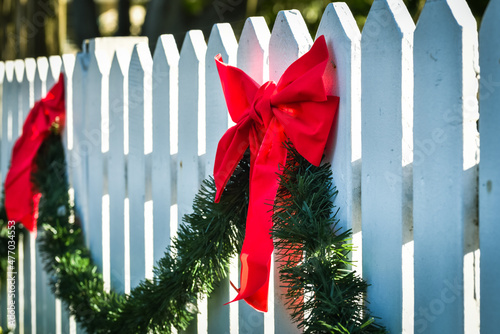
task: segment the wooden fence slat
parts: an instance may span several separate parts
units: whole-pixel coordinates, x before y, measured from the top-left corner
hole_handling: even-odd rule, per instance
[[[327,66],[325,75],[327,87],[331,94],[340,97],[336,128],[331,130],[330,137],[325,152],[325,160],[330,161],[334,177],[332,182],[339,192],[335,199],[335,204],[339,209],[337,217],[340,221],[339,226],[345,229],[353,229],[353,243],[356,248],[352,255],[352,260],[356,265],[355,269],[360,275],[362,270],[361,235],[361,50],[360,43],[361,35],[353,16],[345,3],[334,3],[328,5],[323,14],[316,36],[324,35],[329,49],[331,66]]]
[[[340,98],[337,122],[337,128],[332,132],[330,141],[334,147],[326,149],[331,161],[334,178],[333,182],[339,192],[334,203],[341,209],[337,215],[343,228],[348,229],[352,228],[354,233],[359,232],[361,221],[360,185],[361,151],[361,111],[360,107],[361,89],[361,52],[360,43],[361,35],[353,16],[345,3],[333,3],[328,5],[323,14],[316,36],[324,35],[328,45],[332,66],[327,66],[325,77],[332,81],[327,82],[331,94]]]
[[[72,147],[70,155],[67,159],[68,164],[71,171],[71,179],[73,188],[75,216],[79,218],[84,235],[88,229],[87,193],[88,189],[87,177],[87,156],[90,144],[84,136],[86,114],[85,114],[87,99],[87,88],[85,84],[90,56],[88,52],[88,43],[83,43],[84,50],[76,55],[72,79],[72,101],[71,105],[73,120],[73,125]],[[77,333],[84,333],[80,326],[76,324]],[[89,245],[89,239],[85,237],[85,243],[88,248]]]
[[[129,105],[128,116],[128,131],[129,137],[128,148],[127,175],[133,176],[127,178],[128,189],[130,226],[130,283],[132,289],[145,277],[152,268],[146,268],[146,246],[151,246],[152,242],[145,243],[145,226],[146,174],[146,162],[145,155],[148,143],[146,139],[151,133],[151,127],[145,132],[146,123],[151,116],[152,58],[147,43],[138,43],[134,48],[129,68],[128,97]]]
[[[500,200],[500,168],[500,156],[498,152],[498,145],[500,141],[500,114],[497,109],[500,104],[500,95],[498,91],[500,84],[500,46],[498,42],[498,36],[500,32],[500,1],[492,0],[489,4],[483,17],[480,30],[479,42],[480,67],[481,71],[480,80],[480,112],[479,125],[481,141],[481,160],[479,166],[479,223],[480,233],[479,237],[481,249],[480,262],[481,269],[480,278],[480,312],[481,333],[492,333],[497,331],[497,324],[495,320],[500,311],[498,301],[500,297],[500,287],[498,277],[500,277],[500,242],[500,229],[498,225],[500,214],[498,207]]]
[[[87,181],[88,191],[88,219],[87,223],[88,229],[85,234],[91,250],[91,257],[100,272],[103,273],[103,207],[102,203],[103,193],[103,170],[102,137],[103,130],[102,125],[103,101],[107,92],[107,82],[105,70],[107,59],[95,45],[95,40],[91,40],[89,46],[89,61],[84,85],[86,86],[85,120],[83,134],[88,145],[85,153],[88,165],[88,177]]]
[[[124,145],[124,115],[126,111],[126,105],[125,100],[128,89],[128,69],[131,56],[131,53],[124,50],[117,50],[113,57],[112,63],[109,76],[109,133],[108,172],[108,185],[110,221],[110,230],[113,231],[110,238],[110,250],[112,250],[112,255],[110,258],[110,264],[111,286],[113,290],[123,293],[125,292],[125,210],[124,203],[126,195],[126,179]]]
[[[88,186],[87,177],[87,156],[90,144],[84,136],[84,128],[86,116],[87,90],[85,83],[90,57],[89,52],[81,52],[76,55],[72,79],[72,86],[73,92],[72,99],[73,125],[72,147],[70,155],[67,160],[72,176],[71,178],[74,191],[75,216],[79,218],[84,234],[88,230],[87,197]],[[89,241],[87,237],[84,242],[88,248]]]
[[[224,23],[222,24],[215,24],[212,28],[206,51],[205,64],[205,71],[206,79],[205,83],[206,109],[206,145],[205,168],[205,178],[213,174],[214,163],[218,142],[228,127],[228,112],[214,57],[220,53],[225,63],[235,66],[236,62],[237,42],[230,24]],[[213,292],[208,300],[208,333],[224,333],[230,331],[230,325],[231,321],[237,321],[237,310],[234,319],[230,319],[230,309],[238,306],[234,303],[224,307],[224,304],[230,300],[230,288],[229,279],[224,279]]]
[[[264,17],[251,17],[246,20],[241,34],[237,52],[237,66],[260,84],[262,84],[268,80],[269,76],[269,64],[268,60],[269,54],[269,48],[270,32]],[[256,334],[264,333],[264,314],[255,310],[243,301],[238,302],[238,322],[236,328],[231,323],[231,332],[241,333]],[[230,269],[230,280],[234,283],[239,282],[238,257],[232,260],[232,265]],[[236,295],[236,291],[230,291],[230,295],[229,300],[232,300]]]
[[[59,76],[63,68],[62,59],[60,56],[50,56],[48,59],[49,67],[46,86],[48,91],[52,88],[59,79]],[[57,334],[61,333],[61,331],[64,325],[69,322],[69,317],[63,318],[62,315],[62,308],[64,307],[60,299],[55,298],[54,294],[48,289],[49,299],[54,299],[55,307],[55,316],[56,314],[55,323],[56,329],[55,333]],[[63,166],[59,166],[62,167],[58,170],[63,171]]]
[[[464,265],[464,258],[477,241],[470,239],[475,235],[474,226],[477,221],[477,174],[476,167],[478,155],[476,122],[477,118],[477,40],[476,23],[464,0],[450,1],[440,1],[426,2],[415,31],[414,58],[415,89],[414,98],[413,220],[414,224],[415,312],[414,333],[464,333],[464,327],[472,326],[478,313],[470,303],[475,291],[468,291],[467,278],[471,269]]]
[[[34,243],[35,253],[35,261],[34,265],[36,286],[34,299],[31,300],[36,306],[36,311],[32,315],[34,319],[32,321],[33,331],[35,328],[37,333],[56,333],[56,312],[55,298],[50,290],[49,283],[49,277],[45,271],[41,253],[37,243]],[[34,96],[36,102],[45,96],[48,90],[47,83],[49,67],[48,58],[42,57],[37,59],[37,70],[34,77],[34,81],[33,85],[34,89]],[[43,233],[41,230],[37,233]]]
[[[35,283],[35,272],[31,270],[32,264],[35,260],[32,253],[31,248],[34,244],[34,240],[30,234],[25,234],[23,241],[23,271],[24,281],[22,295],[19,302],[23,301],[23,311],[19,313],[19,318],[23,320],[20,326],[20,333],[32,333],[32,314],[37,305],[32,305],[32,293],[35,294],[35,290],[31,288]],[[32,58],[25,59],[25,69],[21,85],[21,99],[23,106],[22,110],[20,110],[20,116],[23,123],[29,111],[34,106],[34,83],[36,72],[36,60]]]
[[[362,188],[361,199],[363,234],[363,275],[370,283],[367,295],[373,315],[382,317],[381,321],[390,332],[399,333],[403,332],[403,280],[412,278],[412,262],[408,267],[404,278],[402,268],[403,260],[403,244],[411,241],[412,218],[411,209],[411,199],[412,179],[411,170],[413,138],[412,133],[413,111],[413,51],[412,51],[414,23],[402,0],[376,0],[373,4],[367,18],[361,38],[362,70],[362,91],[361,102],[362,124],[362,169],[361,182]],[[413,313],[413,303],[411,294],[406,304],[410,309],[410,320]],[[413,329],[413,323],[405,323],[405,330]]]
[[[277,16],[272,31],[269,44],[269,79],[277,82],[285,70],[297,59],[309,50],[313,42],[303,18],[298,10],[289,10],[285,11],[280,11]],[[284,303],[283,294],[287,291],[280,286],[282,285],[279,279],[278,263],[274,264],[274,277],[269,280],[274,283],[274,301],[272,297],[273,293],[270,293],[271,297],[269,301],[270,311],[265,316],[265,331],[268,332],[268,319],[274,322],[274,331],[277,333],[297,333],[301,332],[290,320],[289,312]],[[274,303],[274,311],[270,309]]]
[[[199,188],[204,167],[198,157],[205,152],[205,62],[206,46],[203,34],[200,30],[191,30],[186,34],[180,54],[179,67],[178,142],[177,169],[177,190],[178,224],[182,224],[182,217],[191,211],[193,200]],[[198,306],[202,314],[198,314],[198,319],[189,326],[187,333],[205,333],[207,321],[206,316],[206,302],[199,302]]]
[[[158,40],[153,59],[153,83],[152,87],[153,119],[153,141],[152,164],[152,180],[153,216],[154,246],[153,253],[155,263],[163,257],[170,243],[171,237],[176,234],[177,222],[171,221],[171,208],[173,203],[172,194],[172,186],[171,139],[171,127],[177,127],[177,123],[172,124],[172,120],[177,120],[178,109],[178,71],[179,53],[173,35],[161,35]]]

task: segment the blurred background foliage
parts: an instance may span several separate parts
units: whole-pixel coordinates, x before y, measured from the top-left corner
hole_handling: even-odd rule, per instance
[[[4,60],[76,52],[85,39],[103,36],[148,36],[152,51],[159,36],[166,33],[173,34],[180,48],[186,31],[193,29],[201,29],[207,39],[213,24],[221,22],[230,22],[238,38],[247,16],[264,16],[271,28],[278,11],[286,9],[298,9],[304,18],[313,37],[329,0],[280,0],[276,1],[260,0],[0,0],[0,59]],[[362,29],[373,0],[345,0],[352,12],[360,29]],[[482,16],[489,0],[467,0],[470,7],[479,25]],[[416,23],[426,0],[403,0]]]

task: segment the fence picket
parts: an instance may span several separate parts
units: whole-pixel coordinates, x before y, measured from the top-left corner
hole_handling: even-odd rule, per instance
[[[427,1],[421,14],[415,31],[414,58],[415,87],[414,96],[414,160],[413,165],[414,195],[413,199],[415,284],[415,332],[443,332],[464,333],[464,313],[468,315],[465,322],[474,321],[476,314],[473,305],[469,305],[469,295],[473,298],[473,291],[469,293],[466,279],[470,269],[464,265],[464,256],[477,241],[470,239],[475,233],[472,227],[477,219],[476,200],[477,193],[476,168],[478,154],[476,121],[477,117],[477,40],[476,23],[464,0],[450,1]]]
[[[22,276],[24,276],[23,286],[19,288],[21,296],[20,297],[19,303],[23,302],[23,308],[21,312],[19,312],[19,318],[22,319],[19,330],[20,333],[32,333],[32,311],[37,307],[31,303],[32,299],[31,294],[36,292],[32,287],[33,283],[35,283],[35,273],[31,271],[32,265],[35,259],[32,255],[31,248],[34,244],[34,238],[32,238],[31,234],[25,234],[23,239],[19,246],[20,248],[23,247],[23,258],[22,262],[23,268],[23,272]],[[36,71],[36,60],[32,58],[25,59],[25,69],[21,85],[21,99],[23,107],[20,111],[20,118],[23,123],[29,111],[34,106],[34,83]]]
[[[104,274],[103,269],[103,207],[102,203],[104,182],[103,170],[104,160],[102,150],[103,131],[102,126],[103,103],[106,98],[107,90],[107,76],[106,69],[108,59],[96,47],[96,41],[91,39],[88,50],[89,60],[85,83],[86,87],[85,120],[83,134],[88,144],[88,149],[86,153],[88,168],[87,172],[88,174],[87,184],[88,188],[88,229],[86,232],[86,238],[92,251],[91,257],[100,272]]]
[[[401,268],[403,261],[403,244],[411,241],[411,183],[413,100],[413,73],[412,69],[413,57],[412,51],[414,23],[402,0],[376,0],[373,4],[364,27],[361,40],[362,56],[362,87],[363,95],[361,99],[362,125],[362,171],[361,182],[363,191],[361,195],[363,228],[363,276],[370,282],[367,297],[370,302],[370,308],[374,314],[381,317],[388,330],[395,333],[403,332],[403,281],[412,276],[412,263],[408,264],[404,278],[402,270],[392,270],[392,268]],[[405,310],[412,314],[412,296],[404,296],[409,298],[406,304],[411,310]],[[407,323],[405,330],[412,329],[413,323]],[[385,207],[383,216],[379,213],[381,207]],[[389,208],[385,203],[392,203]]]
[[[203,34],[200,30],[192,30],[187,33],[180,53],[179,66],[179,85],[178,144],[177,167],[177,189],[178,225],[182,224],[182,219],[184,215],[190,212],[194,197],[198,190],[202,176],[204,175],[202,159],[197,158],[205,153],[205,92],[204,88],[205,82],[205,62],[206,46]],[[199,301],[198,306],[202,314],[198,314],[198,319],[189,326],[188,333],[194,332],[203,333],[207,331],[206,306],[206,301]]]
[[[146,243],[145,227],[146,175],[146,152],[151,150],[147,140],[151,134],[151,124],[147,121],[151,118],[152,58],[147,43],[140,42],[134,47],[129,67],[128,96],[128,133],[129,137],[128,148],[127,175],[134,176],[127,179],[129,204],[130,230],[130,280],[131,288],[137,286],[139,282],[147,276],[149,277],[151,268],[146,268],[146,247],[152,246],[152,242]]]
[[[269,48],[270,32],[264,17],[251,17],[246,20],[240,38],[237,51],[237,65],[258,83],[262,84],[268,80],[269,76],[269,64],[268,60],[269,54]],[[231,332],[246,333],[253,333],[257,334],[264,333],[264,314],[255,310],[245,302],[238,302],[238,322],[236,327],[231,324]],[[230,270],[230,278],[232,282],[239,282],[238,258],[234,258]],[[233,299],[236,295],[236,291],[231,291],[229,300]],[[269,309],[273,310],[272,305]],[[273,329],[271,324],[271,331]],[[269,329],[266,333],[270,332]]]
[[[61,71],[63,71],[63,62],[62,57],[58,56],[50,56],[48,59],[49,67],[47,77],[47,84],[46,82],[47,91],[50,90],[55,83],[58,82]],[[60,301],[62,300],[56,298],[55,301],[56,313],[56,333],[64,333],[65,329],[69,327],[69,322],[70,320],[68,311],[65,305]],[[50,296],[47,298],[55,298],[55,297],[49,289]],[[65,133],[62,133],[63,143],[64,141]],[[63,173],[62,166],[61,167],[60,172]],[[67,97],[68,95],[67,91],[65,97]]]
[[[155,263],[163,257],[177,228],[177,221],[172,221],[171,212],[174,201],[172,197],[172,188],[174,184],[172,180],[173,173],[171,159],[171,143],[172,132],[177,134],[178,94],[178,72],[179,52],[173,35],[163,35],[159,37],[153,58],[153,98],[153,137],[152,170],[153,221],[153,242],[154,246],[153,253]]]
[[[205,64],[205,70],[206,80],[205,84],[206,108],[206,145],[205,168],[205,178],[213,174],[214,163],[218,142],[228,127],[228,112],[214,57],[219,53],[225,62],[234,66],[236,65],[237,42],[230,24],[224,23],[222,24],[215,24],[212,28],[206,51]],[[208,333],[221,333],[230,331],[231,322],[237,321],[237,310],[233,310],[238,305],[234,303],[228,307],[223,305],[230,300],[230,288],[229,279],[224,279],[213,292],[208,300]],[[232,319],[230,316],[231,313],[235,315]]]
[[[361,140],[361,50],[360,43],[361,35],[353,16],[345,3],[334,3],[328,5],[321,20],[316,37],[324,35],[329,49],[331,66],[327,66],[325,74],[327,87],[332,95],[340,97],[336,128],[332,129],[327,146],[325,159],[332,163],[333,183],[339,192],[335,199],[335,204],[339,209],[337,216],[340,226],[345,229],[353,229],[353,244],[357,247],[357,251],[352,254],[352,259],[356,264],[355,271],[361,272]]]
[[[108,185],[110,221],[110,230],[113,231],[110,238],[110,248],[112,252],[110,259],[110,280],[112,289],[122,293],[126,292],[125,285],[125,212],[126,184],[126,179],[124,145],[124,116],[128,103],[125,102],[128,90],[128,70],[131,54],[125,50],[117,50],[113,57],[112,63],[109,76],[109,133],[108,172]]]
[[[500,69],[498,61],[500,57],[500,47],[496,37],[500,32],[500,1],[492,0],[489,4],[481,22],[479,47],[481,73],[480,80],[480,113],[479,125],[481,141],[481,160],[479,166],[479,223],[480,233],[479,237],[481,249],[480,264],[481,268],[480,279],[481,302],[480,315],[481,333],[492,333],[497,330],[496,317],[500,310],[498,303],[500,296],[500,286],[498,280],[500,273],[500,263],[499,259],[500,247],[498,241],[500,237],[498,203],[500,203],[500,192],[498,186],[500,182],[500,156],[498,152],[498,144],[500,140],[500,116],[498,112],[498,107],[500,100],[498,89],[500,81]]]
[[[73,127],[73,145],[70,157],[67,159],[69,167],[72,171],[72,178],[74,193],[75,216],[80,220],[84,234],[88,231],[87,196],[88,187],[87,178],[87,156],[90,144],[84,136],[84,128],[86,116],[85,110],[86,110],[85,104],[87,103],[87,88],[85,84],[90,57],[88,50],[88,45],[84,45],[86,52],[78,53],[75,59],[72,81],[73,94],[72,96],[73,124],[78,125]],[[85,241],[87,248],[89,245],[89,239],[85,237]]]
[[[35,263],[34,263],[36,287],[35,295],[33,301],[34,305],[36,305],[36,312],[32,314],[33,318],[32,323],[33,328],[36,328],[37,333],[55,333],[56,327],[56,312],[55,298],[48,285],[49,283],[49,279],[48,275],[44,269],[42,258],[39,248],[35,240],[34,244],[35,250]],[[48,90],[47,87],[47,80],[49,68],[48,58],[42,57],[37,59],[37,66],[33,84],[34,90],[34,100],[37,101],[46,96]]]
[[[297,59],[309,50],[312,45],[312,39],[308,31],[306,24],[299,11],[295,10],[289,10],[285,11],[280,11],[277,16],[272,31],[269,44],[269,79],[277,82],[285,70]],[[269,293],[271,297],[269,301],[270,311],[265,316],[265,329],[267,334],[268,326],[268,319],[274,322],[274,331],[278,332],[295,333],[301,332],[295,325],[290,322],[289,313],[284,303],[283,295],[286,291],[281,286],[277,265],[275,262],[274,267],[274,277],[269,280],[274,283],[274,293]],[[274,311],[272,308],[274,302]],[[272,296],[274,294],[274,301]]]

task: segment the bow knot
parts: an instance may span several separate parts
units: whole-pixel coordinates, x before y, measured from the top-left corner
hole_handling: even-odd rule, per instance
[[[237,296],[233,301],[244,299],[257,310],[267,312],[267,300],[271,259],[273,244],[270,234],[272,223],[272,210],[269,210],[274,201],[278,187],[279,166],[285,165],[287,152],[283,142],[289,140],[301,155],[314,165],[319,165],[338,106],[338,97],[328,96],[323,83],[323,76],[328,59],[328,52],[325,40],[322,35],[316,41],[310,51],[293,63],[285,72],[278,83],[270,81],[260,86],[240,69],[224,64],[219,54],[215,59],[230,116],[237,124],[226,131],[219,143],[214,166],[214,177],[217,190],[215,201],[218,202],[227,182],[246,150],[250,147],[250,194],[245,237],[240,257],[241,261],[241,285]]]

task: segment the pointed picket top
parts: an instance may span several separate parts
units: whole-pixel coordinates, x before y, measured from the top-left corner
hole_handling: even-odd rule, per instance
[[[15,65],[14,61],[10,60],[5,62],[5,78],[8,82],[12,82],[14,78],[15,73]]]
[[[246,20],[240,37],[237,54],[237,66],[261,85],[269,79],[269,43],[271,36],[267,23],[263,17],[251,17]]]
[[[137,94],[142,94],[138,101],[144,104],[143,106],[144,128],[148,130],[144,132],[144,153],[150,153],[152,149],[152,103],[151,98],[152,94],[152,79],[153,59],[147,42],[140,42],[134,46],[130,62],[129,73],[129,80],[142,80],[143,82],[137,86],[139,89],[137,93],[133,90],[129,89],[129,100],[131,103],[128,108],[132,108],[135,100],[130,98]],[[142,89],[142,93],[138,92]],[[130,82],[128,87],[131,87]]]
[[[192,60],[188,59],[188,55],[193,55],[196,60],[200,61],[204,60],[206,53],[207,48],[203,34],[201,30],[191,30],[186,33],[180,53],[180,62],[183,62],[185,58],[187,62]]]
[[[312,39],[309,33],[305,22],[302,16],[298,10],[285,10],[278,13],[271,33],[269,51],[269,66],[270,73],[269,80],[278,81],[281,76],[288,67],[297,59],[309,50],[313,43]]]
[[[155,50],[153,58],[154,63],[161,60],[165,59],[167,64],[171,66],[177,65],[180,57],[176,42],[174,37],[170,34],[164,34],[159,37]]]
[[[498,144],[500,140],[500,114],[497,109],[500,104],[499,84],[500,80],[500,45],[497,40],[500,33],[500,1],[491,0],[482,19],[479,36],[480,60],[480,116],[479,120],[480,138],[479,190],[479,209],[480,271],[480,324],[482,333],[494,333],[497,329],[497,316],[500,311],[500,306],[497,302],[500,298],[500,287],[498,278],[500,274],[500,242],[500,230],[498,222],[498,203],[500,203],[500,169],[500,156],[498,152]]]
[[[467,327],[479,325],[478,317],[477,298],[474,294],[474,259],[478,242],[473,236],[477,233],[476,211],[478,142],[477,121],[478,116],[477,99],[478,45],[475,19],[464,0],[427,1],[419,17],[414,38],[414,120],[413,203],[415,290],[415,331],[461,333]],[[454,302],[446,305],[440,313],[438,321],[430,321],[418,311],[442,299],[443,291],[451,283],[454,289]],[[431,229],[436,237],[430,238],[428,233]],[[432,279],[426,274],[432,269]],[[464,215],[464,204],[467,208]]]
[[[49,62],[49,72],[47,80],[47,83],[48,89],[54,85],[58,80],[60,74],[63,69],[63,65],[61,56],[50,56],[48,60]]]
[[[39,80],[44,81],[47,79],[48,72],[49,68],[49,62],[47,58],[45,57],[39,57],[36,59],[37,65],[37,71],[36,76]]]
[[[36,59],[37,65],[37,70],[35,76],[35,101],[37,101],[44,97],[47,92],[46,82],[49,69],[49,63],[47,57],[39,57]]]
[[[152,67],[152,63],[153,61],[148,44],[144,42],[142,42],[135,45],[134,45],[132,53],[131,62],[131,68],[133,62],[139,64],[141,68],[145,72],[149,70],[151,73],[150,67]]]
[[[66,76],[68,77],[72,77],[74,72],[75,62],[75,55],[73,54],[65,54],[60,58],[62,58],[63,70]]]
[[[115,51],[119,49],[123,49],[131,52],[135,45],[139,43],[147,43],[148,41],[147,37],[102,37],[89,40],[88,45],[88,52],[91,54],[95,54],[99,60],[98,64],[99,64],[100,71],[104,74],[109,73],[110,68],[112,59]]]
[[[27,80],[31,82],[34,80],[36,73],[36,68],[37,64],[35,59],[33,58],[26,58],[25,61],[25,67],[24,76],[23,80]]]
[[[413,33],[415,26],[412,18],[402,0],[375,0],[372,5],[363,28],[362,43],[372,43],[379,44],[385,42],[388,34],[398,34],[402,37]]]
[[[217,54],[221,54],[224,62],[231,65],[236,66],[236,50],[238,45],[232,28],[229,23],[218,23],[213,26],[210,35],[207,47],[206,55],[207,69],[209,63],[213,63],[215,68],[215,62],[213,59]]]
[[[17,82],[22,82],[24,73],[24,67],[25,65],[23,60],[19,59],[18,59],[14,61],[15,70],[15,74]]]

